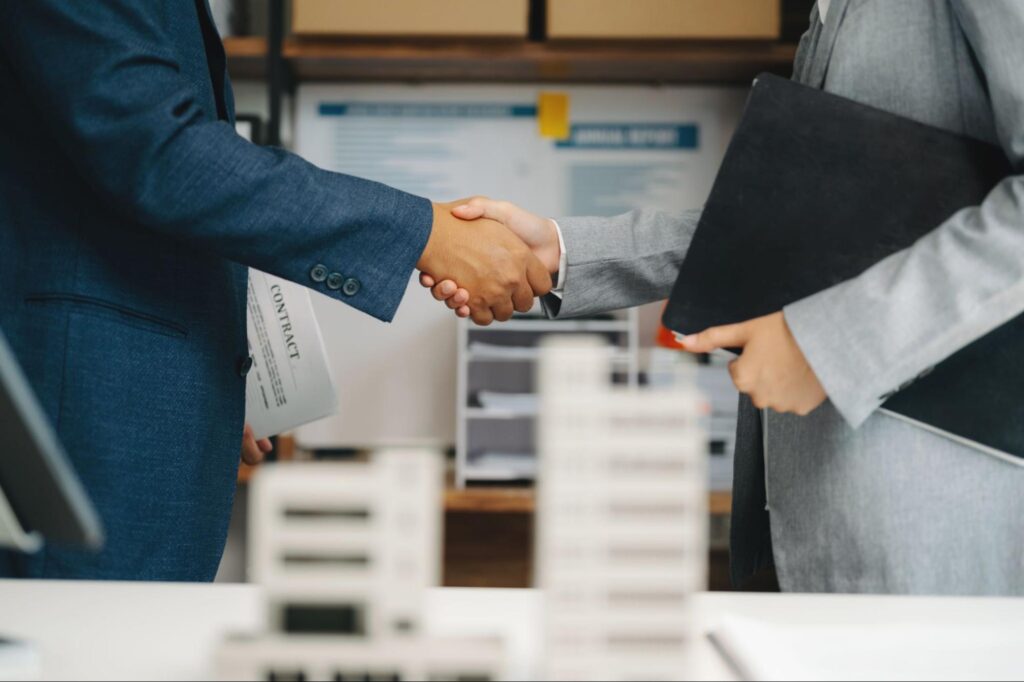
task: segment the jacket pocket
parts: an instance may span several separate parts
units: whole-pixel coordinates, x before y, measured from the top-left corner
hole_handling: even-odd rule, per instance
[[[188,336],[188,329],[183,325],[150,313],[141,311],[116,303],[102,299],[85,295],[68,293],[37,293],[27,295],[24,300],[27,305],[61,307],[70,312],[92,316],[138,329],[171,337],[184,338]]]

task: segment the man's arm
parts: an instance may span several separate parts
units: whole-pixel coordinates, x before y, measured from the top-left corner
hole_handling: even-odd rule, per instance
[[[487,301],[477,300],[475,310],[486,302],[511,315],[512,291],[522,290],[525,274],[506,276],[504,300],[500,305],[482,276],[494,262],[481,263],[469,273],[470,255],[451,247],[463,232],[455,220],[445,214],[432,232],[435,216],[430,201],[372,182],[319,169],[291,153],[255,146],[239,137],[228,122],[210,120],[182,73],[168,31],[189,29],[165,25],[161,3],[112,0],[82,2],[36,0],[0,3],[0,49],[18,76],[43,125],[65,150],[72,170],[83,177],[129,221],[223,256],[308,286],[379,318],[392,319],[414,266],[436,269],[441,276],[458,275],[486,291]],[[495,243],[476,250],[478,257],[488,249],[515,265],[523,265],[525,259],[512,257],[490,225],[481,234],[491,233]],[[509,275],[504,266],[491,268],[493,275]]]
[[[890,393],[970,343],[1024,312],[1024,175],[1014,175],[999,183],[980,205],[963,209],[909,248],[878,263],[858,277],[784,308],[785,318],[797,342],[833,403],[852,426],[860,425]],[[959,0],[952,5],[986,79],[1001,144],[1015,168],[1024,168],[1024,40],[1024,4],[1017,2]]]

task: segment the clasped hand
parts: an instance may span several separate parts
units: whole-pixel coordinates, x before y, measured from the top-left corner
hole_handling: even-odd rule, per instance
[[[739,391],[749,396],[756,407],[805,415],[819,406],[827,397],[824,388],[805,357],[789,327],[782,312],[741,323],[709,329],[682,339],[685,350],[695,353],[707,353],[720,348],[743,348],[742,355],[730,363],[729,369],[733,382]],[[547,273],[556,273],[561,255],[557,228],[552,221],[530,213],[512,204],[478,197],[464,202],[455,202],[450,209],[456,217],[469,221],[484,219],[500,222],[531,251]],[[430,271],[424,271],[420,283],[432,289],[435,298],[443,301],[461,317],[471,316],[478,321],[472,286],[455,277],[436,276]]]
[[[459,296],[456,307],[480,325],[490,324],[493,320],[506,321],[515,311],[526,312],[532,308],[535,296],[546,295],[552,288],[551,275],[524,241],[499,222],[480,216],[471,222],[452,215],[457,204],[435,204],[433,229],[417,267],[432,283],[436,281],[458,282],[452,293]]]

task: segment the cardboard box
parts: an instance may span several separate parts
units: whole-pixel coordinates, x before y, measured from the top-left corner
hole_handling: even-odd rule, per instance
[[[781,27],[781,0],[548,0],[548,36],[552,39],[778,39]]]
[[[293,0],[293,34],[314,36],[333,35],[366,36],[456,36],[502,38],[525,38],[528,33],[529,0]]]

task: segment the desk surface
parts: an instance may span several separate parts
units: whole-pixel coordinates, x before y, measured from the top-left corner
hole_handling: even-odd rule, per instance
[[[262,619],[259,589],[249,585],[202,585],[0,581],[0,634],[34,642],[41,658],[43,676],[48,679],[201,679],[206,676],[215,643],[229,630],[252,630]],[[833,632],[853,659],[863,660],[855,654],[861,643],[851,640],[850,632],[886,631],[885,647],[899,653],[909,644],[899,639],[940,623],[969,632],[1002,633],[994,651],[968,649],[979,661],[963,661],[963,671],[974,671],[974,677],[1023,678],[1024,642],[1024,599],[983,599],[711,593],[697,595],[697,609],[703,629],[716,629],[724,619],[746,619],[775,630],[808,628],[821,633]],[[505,634],[512,660],[518,661],[517,679],[530,674],[538,652],[537,627],[541,605],[540,593],[529,590],[484,590],[443,588],[429,593],[427,630],[440,634]],[[927,657],[910,655],[905,677],[956,678],[958,672]],[[696,672],[703,678],[731,679],[729,670],[707,642],[701,641]],[[834,677],[844,677],[843,668],[836,668]],[[853,671],[863,675],[863,666]]]

